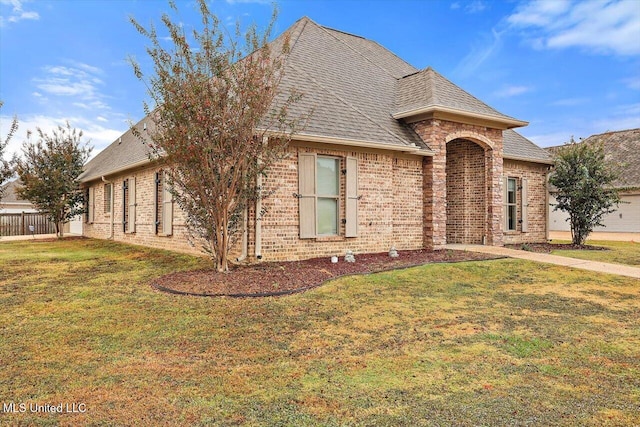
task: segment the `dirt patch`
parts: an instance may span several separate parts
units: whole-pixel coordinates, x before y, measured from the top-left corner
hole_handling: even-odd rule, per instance
[[[607,251],[611,249],[599,246],[587,245],[575,245],[571,243],[564,244],[542,243],[530,243],[528,244],[515,244],[505,245],[506,248],[541,253],[550,253],[555,250],[574,250],[597,251]]]
[[[304,291],[319,286],[328,280],[347,275],[365,274],[409,267],[430,263],[470,261],[501,258],[497,256],[464,251],[442,250],[433,251],[416,250],[414,251],[399,251],[399,258],[391,258],[387,253],[357,254],[355,263],[348,263],[341,257],[338,263],[331,263],[330,257],[317,258],[303,261],[262,263],[257,265],[233,266],[228,273],[220,273],[210,269],[173,273],[157,279],[152,283],[153,287],[162,291],[180,294],[202,296],[219,296],[252,297],[284,295]]]

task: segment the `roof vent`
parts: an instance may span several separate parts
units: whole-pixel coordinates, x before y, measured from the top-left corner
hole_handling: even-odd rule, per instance
[[[143,130],[147,131],[145,130],[147,130],[147,125],[145,121],[143,124]]]
[[[118,143],[119,144],[123,143],[122,142],[122,137],[120,137]]]

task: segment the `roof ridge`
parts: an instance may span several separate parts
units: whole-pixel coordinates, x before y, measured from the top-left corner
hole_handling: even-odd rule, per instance
[[[390,71],[376,63],[372,61],[365,55],[364,55],[359,51],[354,48],[349,44],[329,32],[334,31],[349,35],[354,35],[337,30],[336,30],[316,24],[320,28],[336,40],[351,50],[376,67],[382,70],[391,77],[395,79],[396,77]],[[355,36],[356,37],[372,42],[373,41],[361,36]],[[387,51],[391,52],[383,46],[379,45]]]
[[[343,99],[342,97],[333,91],[327,88],[319,82],[312,76],[302,69],[290,64],[291,67],[297,70],[302,73],[308,78],[315,84],[323,90],[336,98],[349,108],[355,111],[362,116],[379,128],[385,133],[400,141],[404,146],[409,146],[408,142],[386,129],[366,114],[352,104]]]
[[[329,30],[338,32],[344,34],[360,38],[366,40],[367,40],[365,37],[355,34],[344,31],[326,26],[318,24],[316,24],[323,28]]]
[[[309,18],[307,16],[303,16],[294,23],[288,30],[284,32],[278,37],[274,41],[283,36],[290,29],[293,34],[293,29],[299,25],[302,27],[297,31],[297,35],[295,35],[295,39],[290,40],[289,52],[291,52],[300,37],[306,26],[308,22],[314,22]]]
[[[640,128],[628,128],[630,129],[626,129],[614,131],[608,131],[596,134],[591,135],[584,139],[590,138],[594,136],[598,136],[603,135],[618,133],[636,131],[640,131]]]

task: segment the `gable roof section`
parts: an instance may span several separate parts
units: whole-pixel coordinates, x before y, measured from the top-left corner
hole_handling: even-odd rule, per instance
[[[503,114],[494,109],[468,93],[445,78],[430,67],[428,68],[404,77],[398,80],[398,84],[393,112],[393,117],[397,119],[407,118],[422,114],[438,112],[447,114],[465,116],[475,119],[483,119],[500,124],[505,128],[510,128],[524,126],[528,123]]]
[[[609,132],[593,135],[580,142],[581,143],[603,143],[604,147],[606,161],[619,165],[621,169],[620,178],[613,183],[614,187],[622,189],[633,189],[640,188],[640,128],[627,130]],[[546,148],[549,152],[553,153],[563,146],[555,146]]]
[[[553,164],[552,156],[546,151],[536,145],[528,139],[511,129],[507,129],[503,131],[503,157],[506,159],[530,161],[549,164]]]

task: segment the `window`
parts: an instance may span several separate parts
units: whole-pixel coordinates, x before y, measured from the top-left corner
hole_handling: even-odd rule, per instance
[[[106,214],[110,214],[112,208],[111,204],[112,188],[112,184],[105,184],[104,187],[104,193],[103,191],[104,197],[103,196],[104,213]]]
[[[155,175],[155,233],[158,234],[168,236],[172,234],[173,212],[173,201],[169,186],[164,171],[158,171]]]
[[[300,238],[311,238],[327,236],[337,236],[341,234],[340,220],[342,206],[344,206],[344,237],[357,237],[357,159],[351,157],[344,159],[327,156],[319,156],[313,153],[299,153],[299,194]],[[342,174],[346,175],[346,182],[341,182]],[[347,166],[344,170],[340,169],[343,165]]]
[[[504,227],[504,231],[520,231],[524,233],[529,232],[528,213],[529,209],[528,194],[528,179],[524,177],[520,178],[512,177],[504,177],[504,190],[503,201],[505,210],[504,212],[505,216]]]
[[[507,196],[506,200],[507,212],[506,230],[511,231],[516,230],[517,226],[517,197],[516,190],[517,192],[516,179],[514,178],[507,178],[507,188],[506,192]]]
[[[317,235],[321,236],[326,235],[338,235],[339,199],[339,168],[340,160],[335,158],[317,157],[317,229]]]

